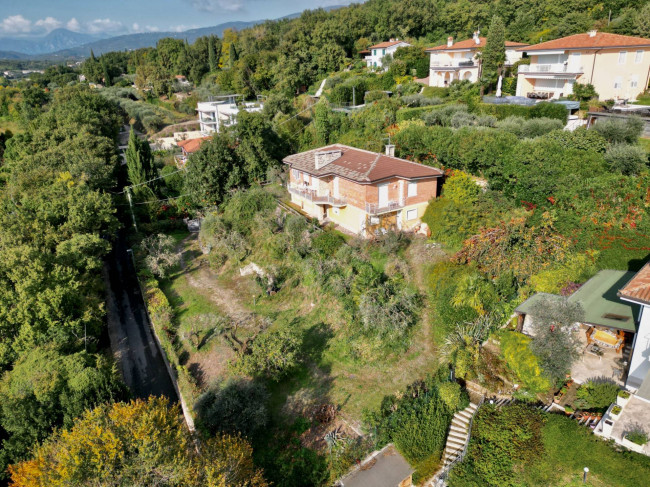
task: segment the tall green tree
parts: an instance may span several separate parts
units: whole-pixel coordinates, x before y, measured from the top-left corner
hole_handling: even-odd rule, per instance
[[[503,66],[506,60],[505,47],[505,26],[501,17],[495,15],[492,19],[486,40],[486,44],[481,54],[482,72],[482,81],[489,86],[493,84],[496,79],[501,75]]]
[[[128,179],[132,186],[136,186],[133,190],[136,195],[143,196],[152,192],[151,186],[144,183],[154,178],[153,156],[149,144],[146,140],[141,140],[136,134],[134,129],[132,128],[130,133],[128,145],[126,152],[126,160]]]

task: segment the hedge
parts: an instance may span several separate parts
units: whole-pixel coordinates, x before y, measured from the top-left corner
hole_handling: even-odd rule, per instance
[[[396,113],[396,120],[398,123],[403,121],[416,119],[420,119],[424,114],[439,108],[446,105],[429,105],[431,106],[417,107],[405,108],[399,109]]]
[[[525,118],[538,118],[545,117],[559,120],[565,125],[568,119],[568,110],[563,105],[555,103],[543,102],[530,107],[518,105],[499,105],[483,103],[479,103],[477,109],[478,113],[486,115],[494,115],[498,120],[502,120],[510,116],[517,116]]]

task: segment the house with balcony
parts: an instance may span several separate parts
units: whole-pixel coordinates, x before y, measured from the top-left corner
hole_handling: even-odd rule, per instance
[[[574,35],[517,49],[522,53],[526,53],[530,59],[530,65],[519,65],[516,95],[540,99],[555,99],[571,95],[576,83],[589,84],[593,85],[601,100],[633,100],[646,89],[650,80],[650,39],[593,31],[587,33]]]
[[[455,42],[452,37],[448,37],[446,44],[426,49],[430,56],[430,63],[429,86],[445,87],[455,80],[468,80],[473,83],[479,80],[480,74],[480,57],[476,55],[485,47],[486,37],[480,37],[478,30],[471,39]],[[522,58],[522,54],[517,49],[528,45],[521,43],[506,41],[506,61],[505,66],[510,66]]]
[[[364,57],[368,68],[383,68],[382,58],[387,55],[393,56],[394,53],[398,48],[410,46],[410,44],[404,41],[400,41],[399,39],[390,39],[389,41],[380,43],[369,47],[370,54]]]
[[[234,94],[212,97],[210,101],[206,102],[199,102],[197,109],[199,120],[200,130],[203,135],[207,136],[215,132],[219,133],[222,129],[236,124],[238,115],[241,110],[248,112],[260,112],[263,108],[263,99],[258,97],[257,102],[243,102],[243,95]]]
[[[292,203],[308,215],[322,222],[331,222],[351,233],[367,237],[381,234],[389,230],[401,231],[414,230],[418,227],[429,201],[438,195],[438,188],[443,172],[439,169],[403,159],[394,157],[394,146],[386,145],[386,155],[338,144],[328,146],[288,156],[282,161],[290,167],[288,187]]]

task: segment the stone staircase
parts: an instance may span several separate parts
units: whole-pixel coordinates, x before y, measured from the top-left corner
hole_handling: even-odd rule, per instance
[[[443,466],[447,466],[456,460],[464,449],[469,440],[469,434],[470,422],[478,408],[477,404],[471,403],[467,408],[454,414],[448,435],[446,445],[443,456]]]

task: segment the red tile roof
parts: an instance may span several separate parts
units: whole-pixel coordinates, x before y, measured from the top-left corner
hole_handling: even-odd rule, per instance
[[[288,156],[283,161],[291,167],[318,177],[332,175],[341,177],[359,183],[370,183],[394,177],[409,179],[430,178],[442,176],[443,172],[438,169],[418,163],[369,151],[338,144],[332,145]],[[337,151],[341,151],[341,155],[326,165],[316,168],[315,161],[315,153],[320,152]]]
[[[524,48],[517,49],[521,51],[554,50],[595,48],[618,47],[639,47],[646,46],[650,47],[650,39],[601,32],[597,32],[594,36],[590,36],[589,33],[578,34],[549,41]]]
[[[618,292],[618,296],[639,303],[650,305],[650,261],[622,288]]]
[[[407,42],[402,40],[397,40],[395,41],[388,41],[377,44],[369,47],[368,49],[387,48],[397,44],[403,43]]]
[[[187,153],[193,153],[199,150],[201,145],[204,141],[211,140],[211,137],[205,137],[201,138],[177,141],[177,145],[180,147]]]
[[[426,49],[427,52],[436,51],[443,51],[448,50],[463,49],[480,48],[485,47],[486,41],[486,37],[479,37],[479,44],[477,44],[473,38],[468,39],[454,43],[449,48],[447,44],[441,45]],[[520,47],[527,46],[528,44],[509,41],[505,41],[505,47]]]

